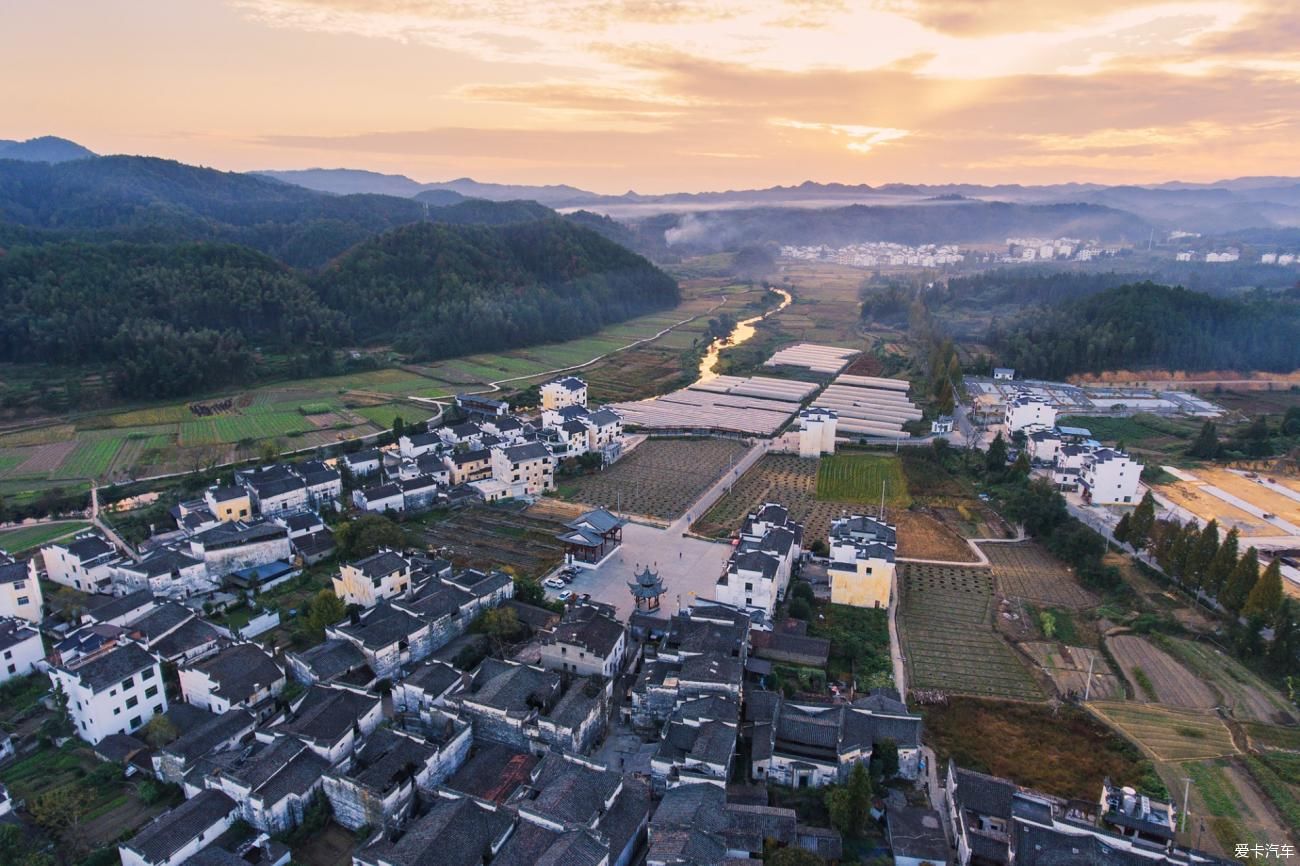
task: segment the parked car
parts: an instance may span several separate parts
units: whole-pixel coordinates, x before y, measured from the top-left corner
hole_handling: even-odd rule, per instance
[[[559,592],[557,596],[558,600],[562,602],[567,602],[573,598],[573,592],[569,590],[564,590]]]
[[[549,588],[558,589],[563,589],[566,585],[564,581],[556,577],[548,577],[543,581],[543,585]]]
[[[559,574],[562,576],[567,576],[571,577],[575,576],[579,573],[579,569],[575,566],[569,565],[571,566],[566,566],[560,570]]]

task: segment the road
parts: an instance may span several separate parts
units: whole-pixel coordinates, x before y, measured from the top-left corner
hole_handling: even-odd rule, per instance
[[[773,439],[755,440],[751,447],[731,468],[728,473],[721,477],[707,490],[680,516],[667,527],[669,533],[686,534],[694,520],[701,516],[729,491],[732,485],[772,447]]]

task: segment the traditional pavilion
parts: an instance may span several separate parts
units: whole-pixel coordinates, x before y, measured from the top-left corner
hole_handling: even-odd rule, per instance
[[[565,545],[566,561],[585,563],[598,563],[621,544],[623,527],[627,524],[627,520],[616,516],[607,510],[602,508],[589,511],[564,524],[566,531],[554,536]]]
[[[634,576],[634,581],[627,583],[633,597],[636,610],[656,611],[660,606],[660,597],[665,593],[662,578],[647,566]]]

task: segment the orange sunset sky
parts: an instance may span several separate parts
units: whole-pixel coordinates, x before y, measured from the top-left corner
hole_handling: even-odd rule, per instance
[[[1300,173],[1300,5],[1295,0],[1186,2],[1006,0],[623,0],[6,0],[0,8],[0,139],[60,134],[102,153],[152,154],[230,170],[343,166],[402,173],[427,182],[465,176],[496,182],[568,183],[603,192],[726,189],[802,182],[1149,182]]]

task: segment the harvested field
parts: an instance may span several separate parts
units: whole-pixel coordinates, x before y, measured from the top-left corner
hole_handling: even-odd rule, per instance
[[[1033,700],[1045,697],[1025,665],[993,628],[993,577],[984,569],[904,563],[900,565],[900,633],[912,688],[993,697]]]
[[[924,720],[924,739],[936,750],[937,766],[944,766],[950,757],[963,767],[1007,778],[1015,782],[1057,796],[1095,800],[1100,780],[1107,776],[1118,783],[1141,788],[1152,768],[1136,747],[1083,710],[1066,705],[1056,712],[1044,705],[995,701],[956,697],[944,705],[920,707]]]
[[[1139,700],[1157,702],[1166,706],[1196,709],[1211,708],[1219,704],[1217,695],[1198,677],[1168,654],[1143,637],[1132,635],[1117,635],[1105,638],[1107,647],[1120,666]]]
[[[15,476],[36,475],[44,475],[54,473],[68,456],[76,449],[78,443],[74,440],[37,446],[25,461],[12,470],[11,475]]]
[[[561,484],[558,492],[562,498],[595,506],[617,507],[621,512],[648,516],[665,520],[675,519],[683,513],[748,450],[749,445],[739,440],[702,438],[698,439],[648,439],[608,469]]]
[[[1064,697],[1073,693],[1082,698],[1087,691],[1090,700],[1122,700],[1125,696],[1123,686],[1118,676],[1113,673],[1104,656],[1096,650],[1082,647],[1069,646],[1049,641],[1034,641],[1020,644],[1021,649],[1034,658],[1052,680],[1059,693]],[[1090,666],[1092,671],[1091,689],[1086,688]]]
[[[1211,485],[1248,502],[1268,513],[1272,513],[1289,522],[1300,525],[1300,499],[1290,497],[1287,493],[1297,493],[1296,487],[1300,485],[1295,479],[1258,474],[1252,479],[1246,474],[1218,468],[1198,467],[1195,472],[1196,476]]]
[[[1212,712],[1204,710],[1180,709],[1148,704],[1093,701],[1087,706],[1159,760],[1178,761],[1211,758],[1235,754],[1236,750],[1229,730],[1220,718]]]
[[[1284,529],[1268,521],[1261,516],[1213,494],[1207,487],[1215,487],[1266,513],[1277,513],[1279,517],[1293,524],[1300,525],[1300,517],[1291,513],[1300,504],[1282,495],[1226,471],[1197,469],[1195,474],[1196,481],[1181,480],[1159,485],[1155,488],[1157,493],[1204,520],[1215,519],[1224,529],[1235,527],[1242,537],[1274,536],[1286,534]],[[1219,483],[1224,475],[1229,476],[1233,486],[1248,485],[1245,489],[1229,490]],[[1275,512],[1274,507],[1286,507],[1287,511]],[[1285,502],[1285,506],[1278,506],[1278,500]]]
[[[897,554],[900,558],[975,563],[978,559],[968,543],[935,517],[923,511],[898,509],[887,512],[888,519],[898,526],[898,545]]]
[[[1273,724],[1292,725],[1296,724],[1295,711],[1283,696],[1234,659],[1220,651],[1210,644],[1174,638],[1160,638],[1159,644],[1220,694],[1221,702],[1235,718]]]
[[[1022,599],[1042,604],[1073,609],[1080,609],[1095,606],[1100,600],[1079,585],[1070,571],[1058,560],[1036,542],[1025,541],[1010,543],[992,543],[979,546],[989,559],[999,592],[1005,596]]]
[[[436,548],[445,548],[456,565],[483,569],[510,566],[517,575],[538,577],[557,565],[563,559],[563,546],[553,536],[562,530],[562,521],[543,512],[535,515],[528,510],[506,507],[479,506],[457,511],[442,519],[431,519],[424,528],[423,535],[428,544]]]
[[[1014,538],[1014,533],[1009,525],[992,509],[976,500],[953,506],[935,507],[933,510],[936,516],[961,537],[970,539],[991,538]]]

